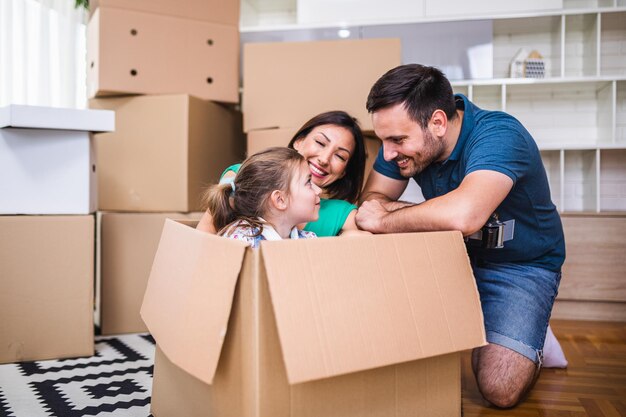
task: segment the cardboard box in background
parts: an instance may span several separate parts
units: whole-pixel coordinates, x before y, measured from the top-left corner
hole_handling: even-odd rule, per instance
[[[401,64],[401,47],[399,39],[369,39],[365,40],[350,40],[303,42],[248,43],[243,46],[243,89],[242,106],[244,117],[244,130],[248,132],[261,129],[297,127],[314,115],[331,110],[344,110],[357,119],[364,130],[373,130],[370,118],[365,107],[367,96],[374,82],[387,71]]]
[[[90,0],[89,5],[89,16],[91,17],[97,8],[101,6],[141,12],[152,13],[170,16],[204,21],[208,22],[234,26],[239,26],[240,1],[208,0],[181,0],[174,2],[170,0]]]
[[[187,93],[203,99],[234,103],[239,102],[239,35],[238,26],[209,23],[194,19],[187,19],[106,7],[97,7],[87,27],[87,97],[129,94],[156,94]]]
[[[200,232],[187,225],[167,219],[152,269],[141,313],[160,350],[156,357],[151,410],[155,416],[327,416],[385,416],[394,415],[461,416],[461,391],[460,351],[486,344],[480,302],[461,233],[453,232],[377,235],[262,242],[260,250],[249,249],[245,243]]]
[[[247,133],[247,156],[251,155],[269,147],[278,146],[287,146],[293,136],[298,130],[298,128],[284,128],[280,129],[272,129],[252,131]],[[381,141],[374,135],[364,135],[367,157],[365,171],[365,178],[366,180],[372,168],[379,149],[381,145]]]
[[[57,108],[23,105],[10,105],[0,108],[0,214],[88,214],[94,212],[97,206],[96,160],[90,131],[112,131],[115,125],[114,114],[109,111],[101,111]]]
[[[97,217],[97,265],[99,269],[96,273],[96,309],[95,320],[103,335],[126,333],[146,332],[147,329],[139,314],[148,279],[163,227],[166,218],[199,220],[203,213],[106,213],[98,212]]]
[[[161,96],[140,96],[89,100],[89,107],[116,110],[117,132],[95,135],[97,155],[100,168],[98,172],[99,202],[98,209],[103,211],[168,212],[186,212],[199,211],[201,193],[206,185],[217,182],[224,168],[243,159],[245,142],[241,128],[241,114],[224,106],[186,95],[165,95]]]
[[[93,305],[94,267],[94,215],[81,216],[0,216],[0,363],[66,358],[94,355]]]

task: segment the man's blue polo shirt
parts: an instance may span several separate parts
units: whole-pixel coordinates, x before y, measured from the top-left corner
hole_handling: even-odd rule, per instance
[[[456,145],[448,159],[440,163],[434,163],[414,176],[426,200],[443,195],[457,188],[466,175],[478,170],[490,170],[499,172],[511,178],[515,185],[496,211],[501,221],[515,220],[514,238],[506,243],[502,249],[484,249],[468,245],[468,252],[471,257],[489,262],[513,262],[536,266],[559,272],[566,256],[561,220],[555,206],[551,200],[548,181],[538,148],[533,138],[520,122],[512,116],[503,112],[482,110],[469,101],[465,96],[459,94],[455,96],[457,108],[464,110],[461,132]],[[375,171],[390,178],[403,179],[395,161],[388,162],[384,160],[382,147],[374,164]],[[481,190],[486,196],[491,190]]]

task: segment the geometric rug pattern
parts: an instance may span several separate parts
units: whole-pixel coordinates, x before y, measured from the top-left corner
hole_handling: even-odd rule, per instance
[[[74,417],[87,416],[146,417],[150,415],[150,404],[155,346],[155,342],[149,334],[132,334],[115,336],[98,336],[95,340],[95,355],[83,358],[28,362],[0,365],[0,417]]]

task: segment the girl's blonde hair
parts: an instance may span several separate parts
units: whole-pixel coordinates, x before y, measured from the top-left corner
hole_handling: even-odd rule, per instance
[[[232,223],[244,221],[252,228],[258,228],[257,235],[262,232],[263,224],[257,219],[263,216],[268,207],[268,200],[271,193],[276,190],[287,192],[295,170],[293,169],[305,160],[298,152],[293,149],[282,147],[272,147],[257,153],[247,158],[242,164],[232,183],[223,183],[210,186],[203,196],[204,210],[208,209],[213,217],[213,224],[219,235],[223,234]]]

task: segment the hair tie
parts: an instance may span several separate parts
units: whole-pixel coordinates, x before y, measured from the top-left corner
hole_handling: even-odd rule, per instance
[[[219,184],[230,184],[231,190],[231,196],[233,196],[235,192],[236,187],[234,183],[234,181],[236,177],[233,176],[229,177],[220,179]]]

